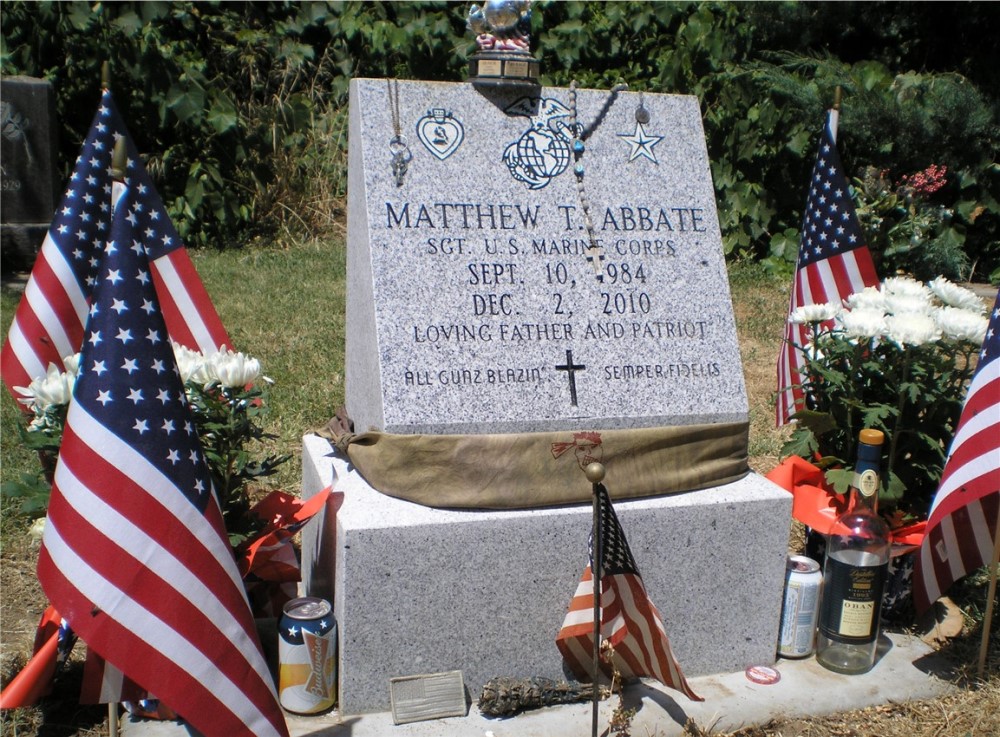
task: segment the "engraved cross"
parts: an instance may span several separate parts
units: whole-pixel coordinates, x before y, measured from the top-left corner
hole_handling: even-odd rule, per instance
[[[575,375],[575,371],[587,369],[584,364],[573,364],[572,350],[566,350],[566,363],[554,366],[556,370],[567,372],[572,406],[578,406]]]

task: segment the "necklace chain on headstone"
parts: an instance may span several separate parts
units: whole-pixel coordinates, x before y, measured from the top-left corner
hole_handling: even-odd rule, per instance
[[[387,89],[389,105],[393,124],[393,137],[390,141],[389,148],[391,156],[391,165],[394,178],[397,187],[401,187],[412,156],[405,139],[402,135],[401,128],[399,91],[398,80],[394,79],[387,79]]]
[[[587,235],[587,259],[593,268],[598,281],[603,283],[603,264],[604,256],[597,242],[590,212],[590,203],[584,183],[584,175],[585,171],[582,159],[585,148],[584,142],[598,127],[621,91],[627,90],[627,84],[621,83],[612,87],[609,95],[599,113],[588,127],[584,128],[578,124],[577,103],[577,80],[572,80],[569,87],[570,127],[573,135],[572,148],[575,162],[574,171],[576,178],[576,186]]]
[[[635,112],[635,118],[636,122],[644,125],[650,122],[650,115],[647,109],[644,107],[643,92],[640,91],[639,103]]]

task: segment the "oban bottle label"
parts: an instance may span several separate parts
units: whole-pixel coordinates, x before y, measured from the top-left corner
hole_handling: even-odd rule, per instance
[[[878,612],[888,567],[888,563],[878,566],[854,566],[832,558],[827,561],[829,576],[822,605],[819,627],[824,636],[833,641],[850,644],[865,644],[873,642],[877,637]]]

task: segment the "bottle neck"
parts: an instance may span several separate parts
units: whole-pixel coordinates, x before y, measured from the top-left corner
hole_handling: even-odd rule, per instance
[[[850,489],[850,494],[848,504],[848,512],[859,512],[865,510],[873,514],[877,514],[878,508],[878,496],[877,492],[867,496],[856,486],[852,485]]]
[[[853,481],[850,488],[851,492],[849,504],[852,511],[859,511],[863,508],[873,513],[877,513],[877,502],[880,479],[881,446],[860,443]]]

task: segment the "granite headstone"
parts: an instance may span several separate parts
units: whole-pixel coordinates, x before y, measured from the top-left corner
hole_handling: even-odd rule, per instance
[[[55,162],[57,154],[57,135],[55,125],[55,100],[52,84],[45,80],[21,76],[11,76],[0,79],[0,145],[2,152],[0,163],[0,249],[2,250],[4,271],[30,269],[35,255],[42,244],[57,203],[58,191],[55,175]]]
[[[373,426],[393,433],[490,433],[746,422],[747,402],[698,103],[691,97],[582,90],[577,94],[579,122],[585,127],[584,192],[603,260],[598,281],[573,168],[570,90],[541,88],[535,98],[455,84],[355,79],[351,84],[348,243],[347,404],[359,432]],[[321,515],[303,530],[303,587],[308,594],[331,598],[339,626],[339,707],[344,714],[388,708],[390,678],[460,669],[474,699],[487,679],[499,675],[562,677],[562,660],[554,641],[586,561],[591,512],[589,504],[501,511],[435,509],[378,493],[347,458],[321,437],[303,438],[303,497],[332,485],[336,493]],[[688,676],[774,662],[791,507],[790,494],[751,473],[737,482],[693,492],[615,502],[646,585]],[[582,471],[566,465],[589,488]]]
[[[584,197],[578,189],[572,145],[572,95],[568,89],[543,89],[535,94],[458,84],[358,79],[352,82],[348,228],[347,407],[359,430],[374,428],[397,433],[470,433],[649,427],[746,421],[748,410],[709,165],[698,101],[689,96],[582,90],[576,94],[577,123],[584,131]],[[396,128],[408,146],[406,171],[397,179],[392,166]],[[585,227],[586,212],[593,222],[593,244]]]

